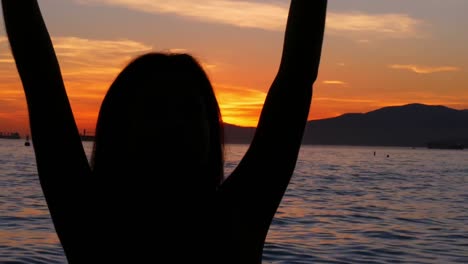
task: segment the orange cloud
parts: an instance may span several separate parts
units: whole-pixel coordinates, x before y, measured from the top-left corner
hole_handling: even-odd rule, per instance
[[[323,84],[332,85],[346,85],[347,83],[342,81],[336,80],[327,80],[323,81]]]
[[[389,68],[393,69],[406,70],[411,71],[415,73],[422,74],[430,74],[440,72],[453,72],[460,71],[461,69],[457,67],[449,66],[438,66],[434,67],[428,66],[424,66],[411,64],[403,65],[397,64],[393,64],[395,65],[390,65]]]
[[[108,80],[109,76],[115,77],[115,76],[129,60],[137,55],[150,51],[152,47],[142,43],[129,40],[95,40],[72,37],[57,37],[52,39],[54,47],[62,69],[62,73],[65,79],[83,79],[83,77],[95,81],[96,79],[103,80]],[[9,48],[5,37],[0,37],[0,67],[0,71],[5,71],[9,76],[17,70],[14,67],[14,60],[11,55],[11,52],[5,52]],[[1,79],[5,79],[4,74]]]
[[[142,43],[129,40],[96,40],[73,37],[57,37],[52,39],[62,71],[69,98],[79,125],[84,124],[88,127],[93,127],[102,100],[111,82],[128,62],[137,55],[150,51],[152,47]],[[24,122],[27,118],[26,104],[20,81],[13,58],[9,49],[9,45],[6,37],[0,35],[0,74],[1,78],[0,87],[0,122],[2,126],[15,127],[23,126]]]
[[[374,103],[377,101],[373,100],[359,99],[341,98],[322,97],[319,97],[315,98],[314,96],[313,101],[327,101],[343,103]]]
[[[128,62],[136,56],[151,51],[152,47],[143,43],[130,40],[102,40],[88,39],[73,37],[58,37],[52,39],[58,58],[60,62],[65,83],[70,100],[74,110],[76,122],[80,128],[94,129],[95,124],[100,106],[106,92],[112,82]]]
[[[27,111],[24,93],[21,87],[21,83],[10,51],[8,40],[5,36],[0,36],[0,79],[1,77],[0,86],[0,126],[3,130],[8,129],[11,127],[15,127],[20,121],[23,125],[26,123]]]
[[[0,63],[13,63],[16,62],[12,59],[0,59]]]
[[[137,55],[151,51],[152,47],[139,42],[128,40],[95,40],[72,37],[59,37],[53,39],[54,47],[60,62],[63,68],[63,73],[65,77],[70,77],[77,76],[91,78],[110,75],[118,73],[129,60]]]

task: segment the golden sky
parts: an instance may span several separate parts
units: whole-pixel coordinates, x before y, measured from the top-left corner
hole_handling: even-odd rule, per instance
[[[266,94],[278,68],[289,1],[283,0],[179,0],[175,1],[151,0],[39,0],[62,70],[67,90],[79,128],[93,131],[101,102],[107,89],[120,70],[135,56],[151,51],[188,52],[200,60],[212,80],[225,122],[246,126],[255,126]],[[417,103],[444,105],[458,109],[468,109],[468,35],[463,32],[468,25],[468,18],[464,12],[468,9],[468,0],[329,0],[327,25],[319,77],[314,86],[314,95],[309,120],[327,118],[351,112],[367,112],[384,106]],[[18,131],[28,133],[28,118],[23,91],[5,35],[2,16],[0,36],[0,131]]]

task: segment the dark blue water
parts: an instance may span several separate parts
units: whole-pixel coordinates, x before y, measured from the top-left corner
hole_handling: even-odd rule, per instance
[[[294,176],[270,230],[264,252],[264,263],[447,263],[468,263],[468,151],[435,150],[398,148],[332,147],[304,146],[301,151]],[[52,226],[37,178],[32,148],[26,148],[21,140],[0,140],[0,263],[66,263],[63,253]],[[226,172],[232,171],[246,150],[245,145],[228,145],[227,150]],[[92,146],[88,143],[84,143],[87,150]]]

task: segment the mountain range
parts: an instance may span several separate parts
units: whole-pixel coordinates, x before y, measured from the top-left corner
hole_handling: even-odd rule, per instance
[[[430,147],[440,148],[468,147],[468,110],[458,110],[442,106],[419,104],[415,103],[401,106],[390,106],[366,113],[351,113],[332,118],[308,121],[303,138],[303,144],[325,145],[385,146]],[[242,127],[225,124],[225,143],[238,143],[247,144],[251,142],[255,131],[254,127]]]

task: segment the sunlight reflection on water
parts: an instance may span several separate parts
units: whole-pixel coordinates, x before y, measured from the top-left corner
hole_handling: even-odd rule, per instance
[[[294,176],[271,227],[264,252],[264,263],[422,263],[468,263],[468,151],[459,151],[371,147],[346,147],[302,146]],[[36,174],[34,155],[31,148],[24,147],[22,141],[0,139],[0,263],[65,263],[65,259],[50,220]],[[245,145],[228,145],[226,151],[226,174],[232,171],[246,150]],[[85,142],[87,153],[91,152],[91,142]]]

